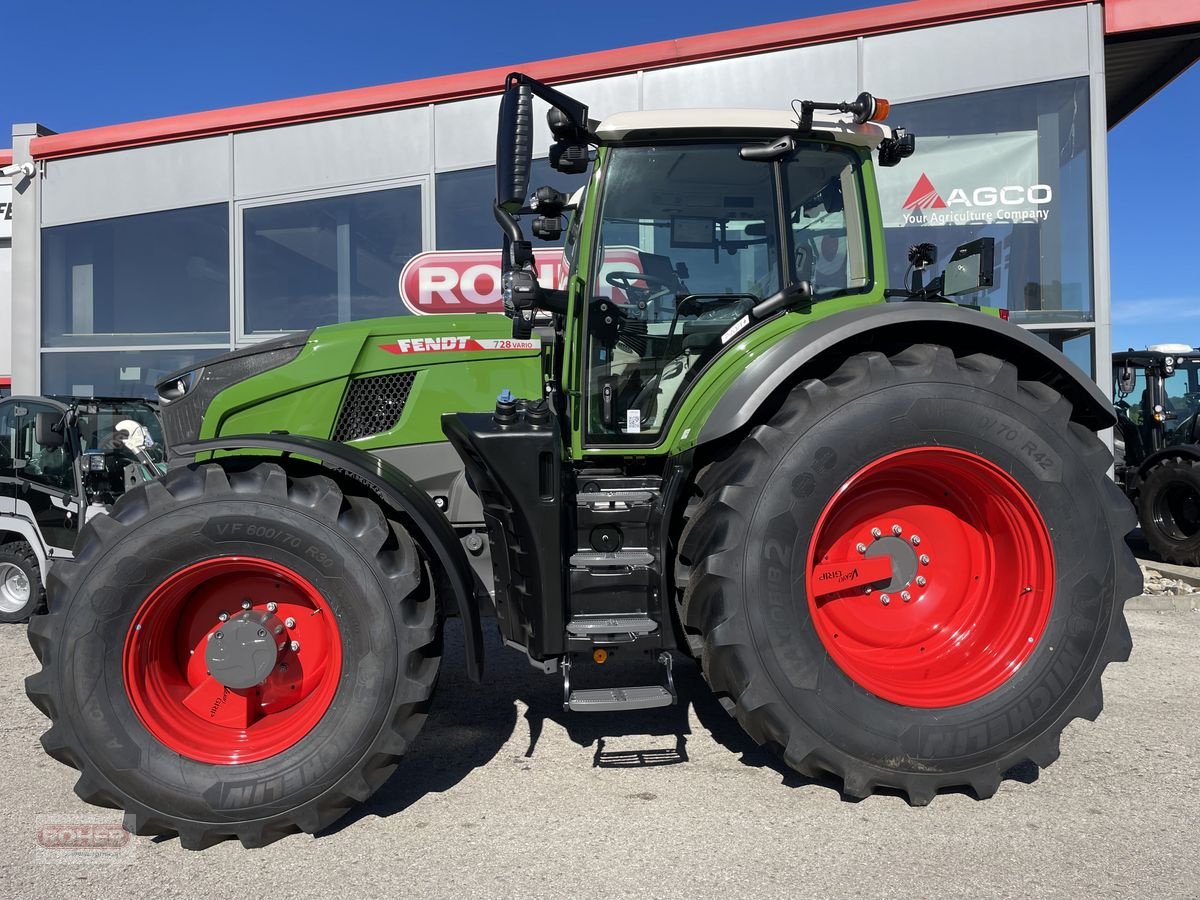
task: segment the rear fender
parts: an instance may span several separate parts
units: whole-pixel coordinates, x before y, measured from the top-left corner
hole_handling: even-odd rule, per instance
[[[758,412],[779,394],[802,379],[827,375],[852,354],[872,350],[891,354],[918,342],[947,345],[959,356],[982,352],[1014,363],[1021,379],[1043,382],[1059,391],[1074,405],[1074,419],[1096,431],[1115,425],[1115,415],[1108,399],[1087,375],[1048,343],[1009,322],[951,304],[928,302],[899,302],[839,312],[788,333],[753,357],[725,391],[703,423],[696,442],[702,444],[727,436],[758,418]]]
[[[1151,454],[1138,466],[1136,479],[1134,486],[1139,487],[1152,470],[1165,461],[1173,459],[1194,462],[1200,462],[1200,446],[1193,444],[1181,444],[1166,447]]]
[[[468,676],[476,682],[482,681],[483,647],[479,606],[476,602],[470,565],[452,527],[427,494],[399,469],[374,455],[344,444],[308,436],[263,434],[234,436],[173,446],[171,450],[176,465],[180,460],[214,452],[240,451],[238,459],[246,458],[245,451],[266,451],[261,456],[300,457],[333,471],[332,478],[342,474],[369,488],[385,506],[404,515],[418,531],[417,535],[444,576],[463,622]]]

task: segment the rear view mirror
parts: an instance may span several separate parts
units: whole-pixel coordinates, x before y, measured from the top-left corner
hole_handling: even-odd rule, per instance
[[[510,76],[501,100],[497,136],[496,167],[497,186],[496,191],[496,205],[513,216],[524,206],[528,191],[533,147],[533,94],[531,86]]]
[[[948,298],[992,287],[994,283],[994,238],[986,237],[959,246],[952,255],[943,276],[942,293]]]
[[[35,440],[43,448],[55,448],[61,446],[64,442],[62,427],[63,417],[61,413],[45,412],[38,412],[35,418]]]
[[[1119,369],[1117,375],[1119,393],[1123,396],[1129,395],[1134,391],[1136,382],[1136,374],[1134,370],[1131,366],[1126,365]]]

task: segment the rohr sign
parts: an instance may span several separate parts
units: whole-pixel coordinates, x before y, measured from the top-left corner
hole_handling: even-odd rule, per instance
[[[504,312],[500,296],[501,258],[499,249],[452,251],[428,251],[415,256],[404,266],[399,278],[400,298],[409,311],[418,314],[489,312]],[[544,288],[566,288],[568,271],[560,248],[548,248],[535,251],[538,281]],[[642,268],[636,247],[607,247],[600,275],[617,270],[640,272]],[[618,303],[626,302],[623,293],[605,284],[602,292]]]

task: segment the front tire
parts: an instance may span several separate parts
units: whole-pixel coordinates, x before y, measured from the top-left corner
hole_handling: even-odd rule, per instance
[[[44,608],[45,594],[37,557],[31,545],[24,541],[11,541],[0,546],[0,623],[19,623],[28,621],[30,616]]]
[[[43,668],[25,682],[29,697],[53,722],[41,741],[49,754],[82,772],[75,791],[89,803],[126,810],[125,827],[137,834],[178,834],[184,847],[197,850],[234,836],[247,846],[262,846],[294,831],[319,832],[371,794],[392,774],[426,717],[440,661],[440,630],[430,577],[413,538],[370,498],[345,492],[328,476],[293,477],[274,462],[228,472],[216,463],[180,469],[124,495],[109,516],[94,519],[80,534],[75,560],[51,569],[48,613],[31,621],[29,637]]]
[[[1168,459],[1154,466],[1142,481],[1138,494],[1138,512],[1143,534],[1152,550],[1165,561],[1188,566],[1200,565],[1200,463],[1183,459]]]
[[[969,787],[979,798],[993,795],[1007,769],[1028,760],[1045,767],[1057,758],[1061,731],[1076,716],[1094,719],[1102,707],[1100,676],[1108,662],[1127,659],[1131,646],[1121,604],[1141,589],[1140,573],[1122,538],[1133,525],[1130,506],[1105,475],[1111,458],[1094,433],[1071,420],[1071,404],[1045,384],[1018,381],[1014,366],[983,354],[958,359],[945,347],[919,344],[889,358],[877,352],[853,356],[826,380],[808,380],[794,388],[768,422],[753,428],[739,445],[701,471],[680,545],[680,568],[690,576],[682,602],[683,625],[701,647],[701,665],[712,688],[753,738],[776,749],[791,767],[810,777],[837,775],[849,797],[866,797],[879,787],[901,790],[915,806],[929,802],[939,789]]]

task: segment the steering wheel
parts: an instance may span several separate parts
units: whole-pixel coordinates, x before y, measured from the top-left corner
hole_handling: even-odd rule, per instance
[[[623,291],[630,300],[640,309],[645,310],[648,304],[665,296],[674,295],[676,286],[672,281],[662,277],[634,271],[615,271],[607,274],[605,279],[608,284]],[[645,288],[634,287],[637,280],[646,284]],[[639,300],[634,297],[643,293],[646,295]]]

